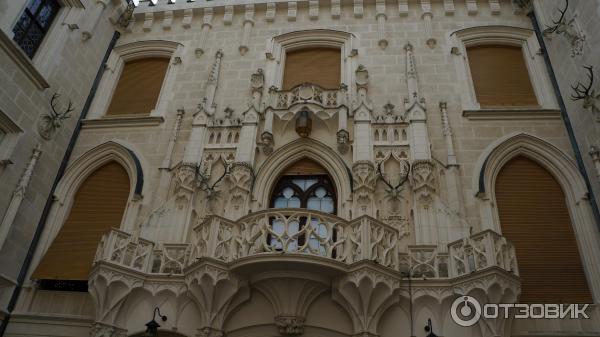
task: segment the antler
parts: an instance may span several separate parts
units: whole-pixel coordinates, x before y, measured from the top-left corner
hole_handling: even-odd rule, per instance
[[[68,106],[68,108],[63,112],[58,112],[56,109],[56,100],[61,96],[57,93],[54,93],[51,99],[51,107],[52,111],[51,114],[53,119],[58,120],[63,120],[71,117],[70,116],[69,113],[73,111],[73,106],[71,101],[69,101]]]
[[[589,84],[585,87],[579,80],[575,86],[571,85],[571,87],[575,92],[575,94],[571,94],[571,99],[574,101],[582,99],[584,99],[590,95],[590,91],[594,81],[593,66],[584,66],[584,68],[588,70],[588,74],[587,75],[589,79]]]
[[[569,1],[567,0],[565,0],[565,8],[562,10],[559,9],[560,14],[561,12],[560,18],[556,21],[552,21],[554,25],[554,26],[551,27],[549,25],[547,31],[548,32],[552,33],[556,31],[563,22],[564,18],[565,15],[569,5]]]
[[[215,189],[220,182],[229,172],[229,165],[225,165],[225,169],[222,175],[211,185],[208,182],[209,178],[198,170],[198,174],[200,178],[200,189],[205,192],[211,193],[215,191]]]
[[[381,169],[381,164],[382,166],[383,161],[382,161],[378,163],[377,168],[378,175],[385,184],[392,190],[396,190],[405,183],[408,179],[409,174],[407,173],[404,179],[400,180],[396,186],[392,186],[392,184],[385,179]],[[410,167],[409,170],[410,172]]]

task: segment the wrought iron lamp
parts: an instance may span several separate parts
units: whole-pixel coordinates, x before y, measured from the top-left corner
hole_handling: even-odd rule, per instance
[[[426,337],[439,337],[433,333],[432,323],[430,317],[427,322],[427,324],[424,329],[426,330],[424,331],[428,333]]]
[[[144,333],[143,337],[157,337],[158,335],[158,329],[161,325],[155,320],[157,313],[163,322],[167,320],[167,316],[160,313],[159,307],[155,307],[153,312],[153,316],[151,321],[145,324],[147,328],[145,333]]]
[[[300,136],[305,138],[309,136],[312,130],[312,121],[310,118],[308,109],[304,109],[300,111],[298,116],[296,120],[296,131]]]

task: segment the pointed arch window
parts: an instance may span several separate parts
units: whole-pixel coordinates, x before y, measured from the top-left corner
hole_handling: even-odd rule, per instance
[[[502,232],[505,237],[514,243],[516,251],[522,285],[521,303],[593,303],[586,278],[562,188],[548,171],[530,159],[520,156],[508,162],[499,172],[495,185],[495,195]]]
[[[285,171],[274,188],[271,199],[271,208],[300,208],[332,214],[336,214],[336,195],[334,187],[328,174],[319,164],[311,160],[305,159],[294,164]],[[312,226],[316,235],[322,238],[328,237],[327,229],[324,224],[320,224],[316,218],[303,217],[293,223],[288,223],[286,229],[282,221],[271,219],[272,230],[279,235],[283,234],[287,229],[287,235],[294,236],[305,226]],[[310,237],[307,245],[314,251],[320,251],[324,256],[325,252],[320,245],[319,240],[315,237]],[[307,239],[304,235],[299,235],[297,241],[286,248],[292,251],[305,244]],[[273,238],[269,238],[269,243],[277,249],[283,249],[280,242]]]
[[[72,206],[68,217],[32,276],[33,279],[42,280],[41,284],[43,288],[54,290],[86,290],[88,275],[91,270],[94,256],[102,235],[114,228],[119,228],[126,207],[130,192],[130,180],[126,171],[119,163],[112,161],[94,171],[80,186],[74,197]]]

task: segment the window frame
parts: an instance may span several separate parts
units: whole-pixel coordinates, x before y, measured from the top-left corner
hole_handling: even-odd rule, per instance
[[[312,30],[306,30],[296,31],[280,35],[268,40],[266,52],[267,63],[265,69],[265,89],[274,86],[281,90],[283,82],[286,55],[288,51],[292,51],[310,48],[323,48],[340,49],[341,61],[340,59],[341,73],[340,84],[344,84],[348,86],[350,93],[355,86],[354,75],[354,71],[357,67],[356,62],[356,57],[358,52],[354,45],[355,36],[351,33],[340,31],[324,29],[316,29]]]
[[[99,119],[107,119],[114,120],[117,124],[119,119],[129,124],[134,119],[143,121],[153,117],[165,118],[167,111],[167,105],[174,94],[173,88],[177,72],[181,68],[177,66],[181,63],[181,57],[183,45],[177,42],[162,40],[148,40],[146,41],[140,41],[118,46],[114,48],[106,64],[105,74],[102,80],[88,116],[88,120]],[[109,106],[111,102],[126,62],[145,58],[168,58],[169,62],[157,101],[153,110],[147,115],[128,115],[118,116],[106,115]]]
[[[458,76],[458,84],[463,86],[460,91],[462,100],[463,110],[483,110],[504,111],[525,110],[529,111],[547,109],[558,110],[558,106],[545,66],[543,58],[538,52],[540,48],[533,30],[509,26],[479,26],[462,29],[449,34],[455,43],[450,52],[457,57],[454,58]],[[466,48],[483,45],[515,46],[521,48],[531,84],[538,103],[538,107],[524,106],[512,106],[488,108],[482,108],[477,99]]]
[[[23,131],[9,116],[0,109],[0,128],[5,135],[0,139],[0,173],[3,168],[11,164],[12,164],[11,157],[17,144],[20,137]]]
[[[13,34],[12,39],[30,59],[33,59],[37,54],[50,32],[53,26],[56,21],[63,6],[61,4],[59,0],[41,0],[42,2],[33,14],[28,7],[34,0],[29,0],[25,5],[19,17],[16,22],[12,27]],[[22,46],[22,42],[27,36],[33,26],[35,26],[43,32],[40,40],[34,47],[30,55],[28,51]],[[47,4],[47,2],[52,2],[52,7],[56,7],[54,11],[49,18],[49,22],[46,26],[40,25],[38,18],[41,11]],[[25,32],[19,42],[15,37],[17,35],[15,30],[19,27]],[[19,24],[25,16],[29,17],[30,21],[29,25],[27,27],[23,27]]]

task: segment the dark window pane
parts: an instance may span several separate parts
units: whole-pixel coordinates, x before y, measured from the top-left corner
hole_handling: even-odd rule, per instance
[[[13,29],[14,35],[13,39],[29,57],[33,57],[48,30],[60,7],[57,0],[31,0],[17,23]]]
[[[31,0],[27,7],[31,12],[32,13],[36,13],[40,6],[44,1],[42,0]]]

